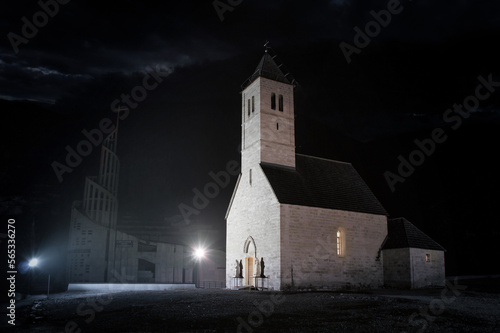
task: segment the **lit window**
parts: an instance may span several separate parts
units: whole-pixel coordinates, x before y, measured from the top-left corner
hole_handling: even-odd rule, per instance
[[[426,254],[425,258],[426,260],[426,262],[430,262],[431,261],[431,257],[430,254]]]
[[[276,97],[275,93],[272,93],[271,96],[271,107],[274,111],[276,108]]]
[[[339,228],[336,234],[337,240],[337,255],[341,257],[345,255],[345,234],[342,228]]]
[[[279,111],[283,111],[283,95],[279,95]]]

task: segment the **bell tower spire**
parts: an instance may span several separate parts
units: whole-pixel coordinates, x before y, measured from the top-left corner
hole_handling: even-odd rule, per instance
[[[268,163],[295,168],[295,143],[294,120],[294,81],[290,74],[283,74],[282,65],[276,64],[276,55],[272,56],[267,50],[271,50],[265,42],[265,52],[253,74],[246,80],[242,86],[242,171],[256,166],[261,163]]]

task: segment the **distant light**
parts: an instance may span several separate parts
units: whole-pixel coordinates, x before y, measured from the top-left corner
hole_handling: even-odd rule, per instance
[[[195,251],[195,257],[199,259],[203,258],[205,254],[205,250],[202,248],[197,248]]]
[[[28,265],[30,266],[28,267],[33,267],[37,266],[38,262],[38,259],[36,258],[34,258],[30,260]]]

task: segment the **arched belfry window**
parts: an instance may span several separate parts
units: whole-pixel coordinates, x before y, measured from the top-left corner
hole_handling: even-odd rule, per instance
[[[279,97],[279,111],[283,111],[283,95],[280,94]]]
[[[339,228],[336,233],[336,241],[337,239],[336,246],[337,254],[339,257],[343,257],[345,254],[345,233],[343,229],[344,228]]]
[[[277,94],[273,93],[271,95],[271,109],[276,110],[276,95]]]

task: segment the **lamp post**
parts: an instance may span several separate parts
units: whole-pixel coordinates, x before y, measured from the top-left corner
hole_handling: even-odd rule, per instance
[[[38,266],[39,260],[36,258],[32,258],[29,262],[28,264],[29,268],[29,275],[30,273],[29,280],[29,293],[31,294],[32,275],[32,270],[36,267]],[[50,288],[50,274],[48,274],[47,294],[47,298],[49,298]]]
[[[32,258],[29,262],[28,264],[29,268],[29,289],[28,291],[31,296],[31,292],[32,276],[32,271],[38,264],[38,259],[36,258]]]
[[[201,265],[201,260],[204,258],[205,254],[205,249],[199,247],[195,249],[194,255],[198,262],[197,283],[199,288],[200,285],[200,281]]]

